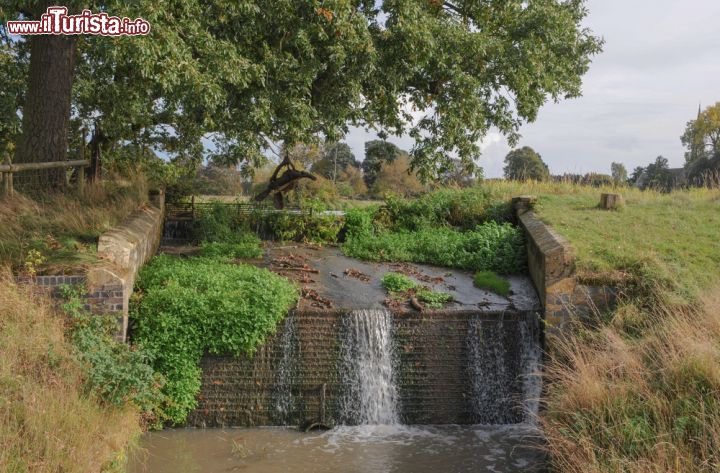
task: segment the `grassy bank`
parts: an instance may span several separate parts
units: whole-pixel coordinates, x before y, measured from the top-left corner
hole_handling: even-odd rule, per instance
[[[10,264],[15,271],[36,271],[50,273],[61,273],[67,268],[92,264],[95,260],[97,237],[119,223],[147,199],[147,184],[140,177],[127,180],[104,181],[98,184],[86,186],[84,196],[78,196],[73,193],[51,192],[32,198],[18,194],[9,199],[3,199],[0,203],[0,264]]]
[[[66,336],[65,317],[54,310],[48,300],[33,295],[24,289],[15,285],[7,270],[3,269],[0,275],[0,444],[0,471],[11,473],[18,472],[98,472],[121,464],[121,453],[129,441],[141,433],[139,412],[128,404],[119,407],[109,405],[87,389],[88,371],[77,355],[76,350]]]
[[[619,307],[611,313],[598,315],[590,324],[577,324],[564,341],[553,341],[545,371],[546,398],[541,420],[548,436],[553,470],[563,472],[707,472],[720,470],[720,305],[720,243],[720,190],[697,189],[664,194],[627,189],[597,188],[560,183],[495,183],[488,183],[496,191],[505,195],[534,194],[540,198],[536,209],[540,217],[566,236],[577,251],[578,275],[589,280],[614,283],[623,290]],[[597,209],[601,192],[619,192],[625,197],[626,206],[617,212]]]
[[[694,189],[664,194],[652,191],[642,191],[632,188],[597,188],[564,183],[524,183],[492,182],[487,185],[507,197],[523,194],[537,195],[539,199],[536,209],[540,217],[568,238],[577,251],[577,263],[580,276],[588,279],[613,282],[629,278],[629,283],[640,286],[640,292],[654,291],[660,302],[672,304],[685,304],[696,300],[704,289],[711,286],[720,272],[720,190]],[[627,203],[620,211],[605,211],[597,208],[602,192],[622,193]]]

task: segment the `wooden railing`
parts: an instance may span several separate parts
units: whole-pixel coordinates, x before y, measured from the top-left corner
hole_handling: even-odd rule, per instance
[[[276,212],[280,212],[268,204],[253,202],[235,202],[231,203],[219,202],[195,202],[194,198],[189,202],[166,202],[165,209],[166,220],[195,220],[204,214],[210,212],[217,207],[224,207],[239,216],[246,216],[254,212],[262,212],[267,213]],[[298,208],[287,208],[281,211],[294,214],[311,213],[308,211],[302,211]]]
[[[0,164],[0,174],[4,196],[10,196],[14,193],[13,174],[19,172],[46,169],[69,168],[78,168],[77,185],[78,190],[81,194],[84,190],[85,178],[85,167],[90,166],[90,160],[75,160],[71,161],[44,162],[34,163]]]

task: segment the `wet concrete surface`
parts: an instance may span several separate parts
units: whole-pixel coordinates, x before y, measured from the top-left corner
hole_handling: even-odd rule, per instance
[[[300,309],[369,309],[386,307],[387,292],[381,285],[381,278],[388,272],[399,272],[405,274],[428,289],[452,294],[454,302],[447,304],[443,310],[531,311],[539,309],[540,303],[531,280],[526,276],[507,276],[511,286],[511,294],[507,298],[474,286],[472,272],[426,265],[402,263],[378,263],[363,261],[346,257],[338,247],[319,247],[308,245],[276,245],[268,244],[263,262],[259,264],[298,282],[305,295],[300,304]],[[395,309],[412,309],[404,305]]]

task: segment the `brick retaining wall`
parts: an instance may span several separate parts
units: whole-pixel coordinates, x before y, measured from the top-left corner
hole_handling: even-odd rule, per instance
[[[617,298],[617,289],[611,286],[581,283],[578,279],[575,266],[575,250],[568,241],[551,227],[538,218],[533,209],[536,200],[535,196],[521,196],[513,198],[513,204],[518,220],[526,235],[527,243],[529,272],[545,311],[546,326],[550,332],[560,331],[574,317],[583,317],[591,314],[605,311],[615,306]]]
[[[279,397],[279,372],[283,357],[282,343],[284,326],[281,322],[277,333],[260,346],[253,357],[205,356],[202,361],[202,387],[198,397],[198,408],[189,415],[188,425],[199,427],[298,424],[319,417],[322,388],[325,384],[325,404],[327,421],[333,423],[342,422],[342,410],[338,402],[344,389],[339,358],[342,333],[342,317],[350,316],[347,312],[337,310],[293,314],[297,337],[291,357],[293,377],[291,388],[295,406],[290,416],[283,416],[277,409]],[[469,333],[471,319],[481,319],[481,324],[501,324],[501,336],[493,340],[500,358],[492,361],[502,364],[502,368],[492,375],[504,377],[500,382],[506,386],[509,396],[498,396],[499,403],[492,407],[501,411],[496,418],[508,423],[522,421],[522,409],[518,399],[523,398],[522,359],[520,323],[536,324],[539,314],[533,312],[521,313],[482,313],[475,311],[397,314],[393,319],[397,359],[396,380],[398,388],[401,422],[407,424],[472,424],[488,420],[474,410],[468,336],[482,337],[481,333]]]
[[[164,193],[151,194],[149,204],[132,213],[123,223],[100,236],[98,244],[98,256],[101,262],[87,270],[85,274],[53,276],[34,276],[31,281],[38,290],[48,293],[53,297],[58,297],[62,285],[83,285],[86,290],[84,294],[85,308],[95,314],[110,315],[117,317],[118,327],[118,338],[124,341],[127,335],[129,304],[129,300],[132,293],[135,279],[140,269],[157,251],[161,240],[164,214]]]

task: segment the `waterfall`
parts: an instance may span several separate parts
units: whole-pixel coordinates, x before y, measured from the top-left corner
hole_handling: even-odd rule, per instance
[[[393,336],[393,315],[389,310],[355,310],[343,318],[339,363],[340,375],[344,388],[339,402],[342,422],[350,424],[395,424],[399,423],[398,406],[398,395],[395,379],[395,367],[396,361]]]
[[[291,313],[285,317],[282,331],[279,342],[279,361],[275,376],[273,395],[274,416],[279,424],[284,425],[289,425],[294,408],[294,400],[292,392],[292,386],[297,368],[299,347],[298,341],[295,315]]]
[[[479,315],[469,320],[468,343],[468,372],[472,396],[471,405],[476,422],[482,424],[506,424],[532,421],[536,417],[540,392],[539,369],[541,358],[537,321],[533,315],[505,320],[486,320]]]

